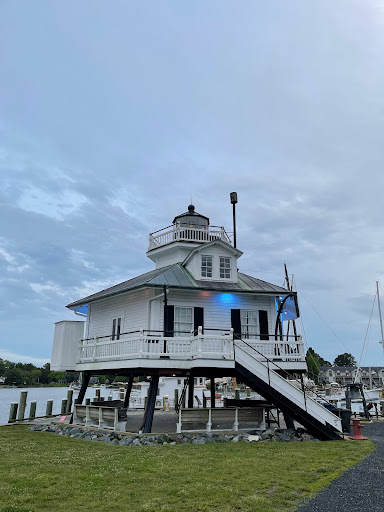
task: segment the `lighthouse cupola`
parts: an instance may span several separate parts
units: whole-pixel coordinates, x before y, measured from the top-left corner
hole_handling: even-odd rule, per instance
[[[195,211],[195,205],[189,204],[187,212],[177,215],[170,226],[154,232],[149,235],[149,247],[146,255],[156,264],[156,268],[160,268],[165,266],[184,261],[187,256],[194,250],[204,244],[210,243],[215,240],[220,240],[226,244],[231,245],[231,241],[225,231],[224,227],[211,226],[209,218]]]
[[[209,218],[196,212],[194,205],[190,204],[188,207],[188,211],[175,217],[173,221],[173,225],[178,225],[184,227],[200,229],[207,229],[209,225]]]

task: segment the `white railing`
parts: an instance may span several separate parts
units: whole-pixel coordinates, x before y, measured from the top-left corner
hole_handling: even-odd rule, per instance
[[[214,359],[233,359],[233,337],[232,333],[219,335],[203,335],[200,327],[197,336],[192,335],[189,337],[169,337],[148,335],[143,332],[116,340],[94,338],[93,340],[81,340],[78,363],[126,359],[146,358],[153,359],[158,359],[162,356],[167,356],[173,359],[186,359],[190,360],[199,357]]]
[[[218,239],[230,244],[230,240],[223,227],[216,227],[211,226],[203,227],[188,227],[177,224],[165,228],[149,235],[149,250],[177,241],[209,242]]]
[[[290,361],[305,360],[305,351],[301,336],[297,336],[294,341],[265,341],[244,339],[246,342],[259,353],[269,359],[275,360]]]
[[[79,351],[78,363],[86,363],[112,360],[135,359],[158,359],[165,356],[171,359],[185,360],[208,359],[217,359],[234,360],[234,350],[233,329],[229,333],[203,334],[201,326],[196,336],[193,332],[188,337],[169,337],[147,334],[143,331],[136,333],[121,336],[119,340],[112,340],[108,337],[96,338],[81,341]],[[303,344],[300,335],[292,341],[260,340],[245,340],[247,344],[256,350],[260,361],[263,357],[277,361],[304,361],[305,357]]]

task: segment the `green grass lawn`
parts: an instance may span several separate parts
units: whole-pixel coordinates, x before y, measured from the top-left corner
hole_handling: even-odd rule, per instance
[[[300,501],[318,492],[347,469],[361,460],[376,448],[372,442],[233,443],[129,447],[121,447],[27,430],[25,426],[0,427],[0,512],[36,512],[40,511],[59,512],[196,512],[200,511],[221,512],[268,512],[294,510]]]

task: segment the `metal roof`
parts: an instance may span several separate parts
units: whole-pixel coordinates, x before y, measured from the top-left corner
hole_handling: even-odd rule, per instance
[[[252,292],[286,295],[290,291],[279,286],[271,284],[251,276],[240,273],[238,273],[238,282],[234,283],[219,281],[207,281],[195,280],[192,276],[179,262],[172,265],[151,271],[81,299],[67,305],[68,308],[86,304],[104,298],[140,288],[166,286],[171,288],[194,289],[201,289],[215,291]]]

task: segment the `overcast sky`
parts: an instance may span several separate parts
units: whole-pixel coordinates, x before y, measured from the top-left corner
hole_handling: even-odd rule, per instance
[[[211,223],[232,230],[231,191],[238,191],[238,246],[244,253],[238,264],[241,271],[282,286],[284,260],[296,280],[307,342],[328,361],[347,351],[360,358],[377,280],[384,286],[383,192],[384,142],[384,3],[380,0],[164,1],[91,0],[58,2],[2,0],[0,12],[0,358],[42,364],[50,359],[54,321],[79,318],[65,308],[65,304],[154,268],[147,256],[148,233],[166,226],[193,201],[197,211],[211,218]],[[384,366],[376,307],[362,364]]]

